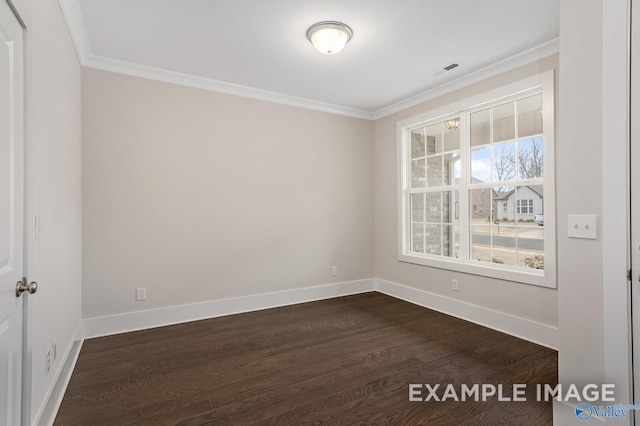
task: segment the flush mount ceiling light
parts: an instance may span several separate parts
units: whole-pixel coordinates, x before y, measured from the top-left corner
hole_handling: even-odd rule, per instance
[[[453,119],[447,120],[444,122],[446,127],[450,130],[454,130],[458,128],[459,126],[460,120],[459,118],[455,118]]]
[[[329,55],[337,53],[344,48],[348,41],[352,38],[353,32],[350,27],[342,23],[334,21],[324,21],[312,25],[307,31],[307,37],[309,40],[319,52]]]

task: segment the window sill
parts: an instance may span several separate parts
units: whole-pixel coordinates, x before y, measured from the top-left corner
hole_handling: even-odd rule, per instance
[[[429,255],[405,254],[400,253],[398,257],[398,261],[464,273],[519,283],[544,287],[549,288],[556,288],[556,280],[554,275],[548,271],[543,271],[531,269],[531,272],[514,267],[510,268],[509,266],[497,267],[488,262],[473,261],[475,260],[466,261],[455,259],[448,260],[439,256],[437,258]]]

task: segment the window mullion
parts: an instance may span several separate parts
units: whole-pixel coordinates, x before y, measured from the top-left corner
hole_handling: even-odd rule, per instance
[[[469,202],[469,191],[468,186],[470,170],[470,118],[469,113],[465,111],[460,114],[460,140],[461,148],[460,153],[461,165],[460,169],[461,175],[460,179],[459,196],[460,203],[459,210],[459,231],[460,235],[459,240],[460,247],[459,252],[459,258],[464,261],[468,261],[471,247],[470,241]]]

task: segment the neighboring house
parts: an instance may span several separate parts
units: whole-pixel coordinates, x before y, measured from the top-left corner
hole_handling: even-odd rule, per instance
[[[495,200],[498,196],[494,189],[488,188],[484,188],[482,189],[476,189],[471,192],[470,202],[471,216],[473,219],[480,218],[487,218],[494,217],[495,209],[495,203],[492,203],[492,199]],[[472,177],[472,183],[482,183],[482,181]]]
[[[499,198],[499,196],[494,189],[486,188],[481,189],[474,189],[471,194],[470,201],[470,207],[471,217],[475,219],[482,218],[487,218],[488,221],[490,217],[501,217],[495,214],[496,208],[495,200]],[[472,176],[472,183],[483,183],[485,182]],[[458,218],[458,214],[459,212],[457,202],[456,203],[456,218]],[[456,179],[456,183],[458,183],[460,179]]]
[[[517,191],[514,189],[501,196],[496,197],[496,219],[512,221],[516,220],[520,221],[533,221],[536,214],[543,214],[543,185],[531,185],[517,188]]]

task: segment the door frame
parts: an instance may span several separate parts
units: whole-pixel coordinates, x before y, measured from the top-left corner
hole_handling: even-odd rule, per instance
[[[640,183],[640,167],[633,173],[634,157],[640,156],[640,149],[632,149],[632,145],[640,146],[640,126],[632,126],[634,117],[639,115],[632,106],[634,97],[640,101],[640,92],[634,87],[640,87],[640,78],[633,78],[632,69],[638,68],[636,64],[640,64],[640,54],[633,57],[631,47],[634,39],[640,40],[640,0],[624,0],[603,5],[603,100],[603,120],[603,214],[609,213],[613,216],[608,223],[615,236],[606,238],[603,233],[603,284],[605,348],[605,377],[616,384],[616,398],[625,397],[620,402],[639,403],[635,376],[640,373],[637,359],[634,366],[634,353],[640,354],[634,347],[640,345],[640,328],[633,324],[633,312],[640,312],[640,300],[634,300],[633,293],[640,289],[636,280],[640,277],[640,244],[634,243],[640,236],[634,228],[632,214],[635,210],[634,205],[640,202],[640,191],[634,197],[632,189],[640,185],[634,185],[634,179]],[[629,273],[624,285],[619,278],[619,269],[624,262]],[[633,410],[623,424],[637,424],[640,417]],[[612,213],[614,209],[623,205],[620,200],[624,200],[626,217]],[[626,251],[619,250],[623,234],[626,238]],[[607,189],[613,186],[617,188],[607,197]],[[606,135],[611,130],[611,146]],[[640,230],[640,218],[635,228]],[[626,186],[621,185],[623,176]],[[631,9],[634,2],[637,10]]]
[[[29,34],[27,30],[30,21],[22,0],[0,0],[5,1],[13,12],[22,29],[23,35],[23,70],[24,74],[23,85],[23,154],[23,186],[24,190],[23,199],[24,230],[23,235],[23,276],[28,277],[29,267],[29,223],[29,183],[29,162],[29,117],[28,113],[29,107],[29,87],[30,83],[29,74]],[[21,425],[31,425],[31,372],[32,368],[31,355],[31,345],[29,339],[29,297],[22,296],[21,300],[22,304],[22,374],[21,393]]]

